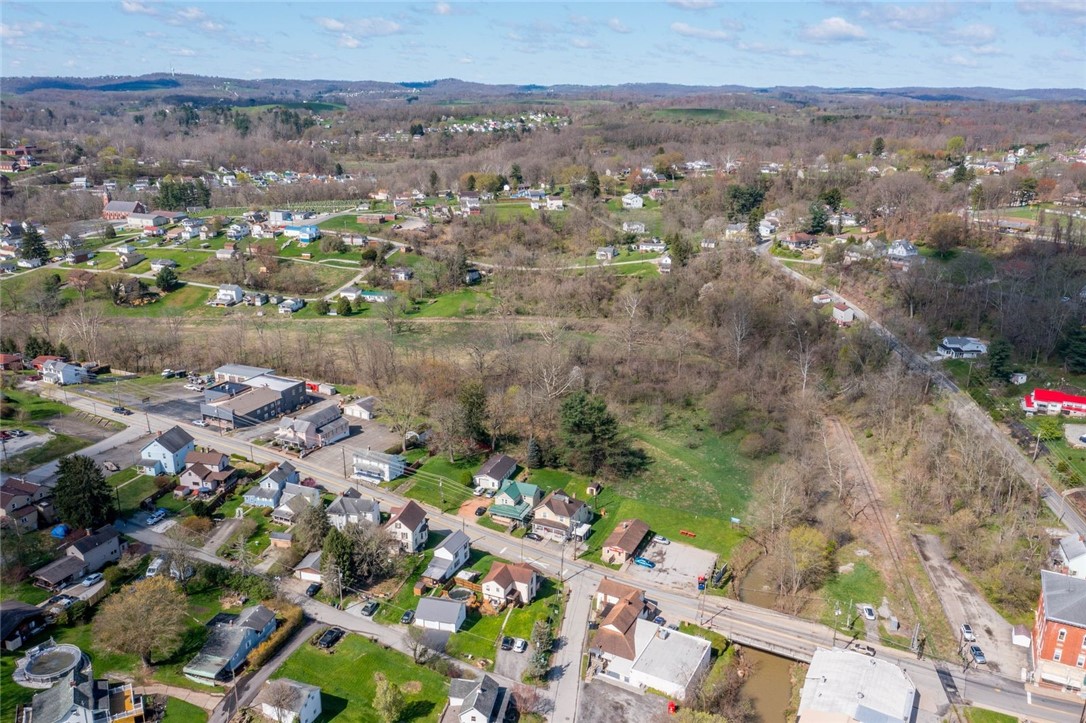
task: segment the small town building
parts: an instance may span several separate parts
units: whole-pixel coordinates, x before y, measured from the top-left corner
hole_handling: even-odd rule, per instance
[[[872,657],[854,651],[839,649],[817,649],[806,674],[800,697],[797,720],[803,721],[913,721],[917,692],[916,687],[902,668],[895,662]]]

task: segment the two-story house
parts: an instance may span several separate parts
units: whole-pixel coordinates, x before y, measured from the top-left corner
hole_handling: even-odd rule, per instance
[[[238,616],[217,615],[210,625],[210,633],[202,649],[183,669],[184,675],[194,681],[208,686],[231,681],[235,673],[245,661],[249,653],[261,643],[268,639],[276,628],[275,613],[262,605],[255,605],[244,609]]]
[[[79,365],[52,359],[44,364],[42,370],[43,381],[62,386],[88,382],[89,376],[88,370]]]
[[[1086,580],[1050,571],[1041,571],[1041,592],[1037,609],[1031,649],[1035,674],[1037,681],[1051,683],[1064,687],[1082,690],[1086,667]]]
[[[436,587],[447,581],[462,567],[466,564],[470,555],[470,538],[462,531],[450,532],[434,550],[433,558],[421,576]]]
[[[592,512],[585,503],[568,495],[562,490],[554,490],[533,510],[532,532],[543,536],[562,541],[573,538],[584,539],[588,534],[592,517]]]
[[[307,450],[325,446],[345,438],[349,435],[349,423],[343,416],[338,406],[333,404],[308,413],[292,417],[287,415],[281,419],[274,437],[282,444],[300,449]]]
[[[385,527],[391,537],[398,545],[401,550],[410,553],[415,553],[421,550],[427,541],[429,530],[425,510],[414,501],[411,500],[401,507],[393,508],[391,516]]]
[[[88,574],[100,571],[105,565],[120,560],[122,547],[119,533],[110,524],[89,535],[85,536],[66,548],[64,556],[35,571],[33,576],[38,584],[48,589],[56,590]]]
[[[174,426],[143,447],[141,454],[140,466],[145,474],[154,475],[168,474],[177,475],[183,471],[187,455],[195,449],[195,441],[191,435],[179,426]]]
[[[357,490],[349,489],[331,503],[326,510],[329,521],[332,526],[341,531],[348,525],[371,524],[380,524],[381,519],[379,501],[369,497],[363,497]]]
[[[506,480],[511,479],[517,467],[516,461],[503,454],[497,454],[490,457],[473,476],[474,486],[489,490],[498,490]]]
[[[509,563],[495,562],[481,584],[483,599],[493,607],[499,609],[507,604],[527,605],[533,601],[542,582],[542,577],[536,569],[525,563]]]
[[[289,462],[283,461],[260,480],[258,484],[246,492],[243,497],[245,504],[253,506],[275,508],[280,504],[284,487],[288,484],[297,484],[299,480],[298,472]]]
[[[987,353],[987,344],[979,339],[971,337],[945,337],[938,346],[938,352],[941,356],[956,359],[971,359]]]
[[[508,520],[523,523],[531,517],[533,509],[539,504],[542,494],[538,486],[525,482],[506,480],[495,496],[493,503],[489,509],[489,513],[492,518]]]
[[[240,303],[244,297],[244,292],[242,288],[235,284],[224,284],[219,286],[215,296],[211,303],[216,305],[231,306]]]
[[[185,469],[179,476],[179,486],[199,492],[208,493],[214,493],[219,487],[230,483],[236,472],[230,465],[228,456],[215,450],[208,450],[203,452],[194,450],[188,453],[185,459]]]

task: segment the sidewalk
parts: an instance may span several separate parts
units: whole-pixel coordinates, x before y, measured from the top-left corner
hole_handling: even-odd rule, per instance
[[[160,684],[134,687],[134,693],[145,695],[165,695],[176,698],[197,706],[205,710],[213,710],[221,700],[222,696],[206,692],[190,690],[185,688]]]

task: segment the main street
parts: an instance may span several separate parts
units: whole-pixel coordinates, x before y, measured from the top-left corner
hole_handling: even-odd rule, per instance
[[[426,507],[434,531],[461,529],[468,533],[474,547],[508,559],[520,559],[536,565],[548,575],[559,577],[569,584],[571,600],[561,632],[565,644],[559,648],[554,663],[565,668],[548,689],[554,706],[550,720],[562,723],[576,721],[580,687],[580,658],[584,645],[590,608],[586,601],[605,575],[645,590],[671,620],[681,619],[705,626],[745,644],[799,660],[808,660],[817,647],[843,646],[846,641],[827,626],[732,599],[708,596],[700,600],[693,580],[687,589],[652,588],[636,575],[570,559],[565,546],[514,539],[505,534],[476,525],[463,518]],[[934,720],[952,703],[972,702],[982,706],[1013,712],[1035,721],[1078,721],[1081,703],[1035,691],[1029,696],[1022,681],[973,670],[965,674],[957,661],[916,660],[914,653],[876,645],[878,656],[902,663],[920,691],[923,720]],[[272,449],[256,447],[210,430],[183,424],[198,444],[265,463],[289,460],[303,476],[311,476],[329,491],[340,492],[360,485],[344,478],[339,466],[318,466],[312,460],[289,458]],[[364,492],[380,501],[387,508],[404,504],[404,498],[381,488],[365,485]],[[158,433],[179,424],[173,419],[148,413],[143,421]],[[69,405],[90,411],[92,399],[69,393]],[[127,419],[97,407],[99,414],[125,423]]]

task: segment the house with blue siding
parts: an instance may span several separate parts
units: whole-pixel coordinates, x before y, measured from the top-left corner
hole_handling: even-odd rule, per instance
[[[184,675],[193,681],[208,685],[223,684],[233,679],[235,673],[242,665],[251,651],[270,637],[276,628],[275,613],[262,605],[255,605],[244,609],[239,615],[220,613],[207,624],[210,629],[207,640],[202,649],[183,669]]]
[[[295,238],[301,244],[307,244],[321,238],[321,231],[317,225],[289,225],[284,228],[284,235],[290,238]]]
[[[263,477],[257,485],[249,490],[243,497],[245,504],[253,506],[275,508],[282,504],[283,491],[286,485],[299,485],[299,475],[296,469],[288,462],[283,462]]]

